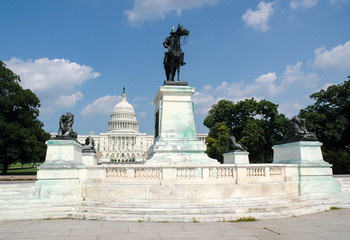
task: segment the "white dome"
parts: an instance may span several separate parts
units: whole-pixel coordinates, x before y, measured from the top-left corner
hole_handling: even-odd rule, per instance
[[[138,132],[139,126],[134,109],[131,104],[127,102],[126,98],[125,89],[123,89],[122,100],[117,104],[115,106],[111,115],[111,119],[108,124],[108,131],[114,131],[112,132],[119,131]]]
[[[120,113],[120,112],[124,113],[128,113],[135,114],[134,108],[133,108],[131,104],[127,102],[126,98],[126,94],[124,92],[122,95],[122,101],[115,105],[115,106],[113,110],[113,113]]]

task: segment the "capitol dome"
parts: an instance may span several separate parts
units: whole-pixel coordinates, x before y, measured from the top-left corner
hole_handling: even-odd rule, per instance
[[[108,131],[130,131],[134,132],[139,130],[139,124],[136,118],[136,115],[134,109],[131,104],[127,102],[126,97],[125,88],[123,88],[122,101],[115,105],[115,106],[111,115],[111,119],[108,123]]]

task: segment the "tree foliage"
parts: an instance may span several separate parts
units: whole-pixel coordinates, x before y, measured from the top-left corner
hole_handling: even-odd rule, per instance
[[[230,136],[230,132],[228,128],[224,122],[220,122],[216,124],[215,124],[211,131],[213,133],[206,138],[207,147],[207,151],[206,151],[209,157],[217,159],[219,162],[223,163],[223,154],[228,148],[229,143],[228,140]]]
[[[241,101],[236,104],[229,100],[220,100],[217,104],[213,105],[208,115],[204,120],[204,125],[209,128],[209,132],[207,140],[208,147],[207,150],[207,154],[211,157],[220,160],[220,156],[228,149],[228,137],[231,135],[235,136],[239,143],[245,147],[250,152],[250,162],[268,162],[272,160],[272,151],[271,147],[278,141],[282,140],[283,136],[287,129],[289,121],[284,115],[278,113],[278,105],[266,100],[256,101],[254,98]],[[221,126],[226,126],[227,130],[223,136],[223,131],[219,131]]]
[[[45,140],[49,139],[49,134],[42,129],[43,125],[38,119],[40,103],[38,97],[28,89],[23,89],[20,85],[20,77],[15,74],[9,69],[5,65],[1,60],[0,63],[0,146],[0,163],[3,167],[1,173],[6,174],[9,165],[20,160],[22,163],[37,162],[44,159],[46,150]]]
[[[341,84],[329,86],[326,90],[321,90],[311,95],[310,98],[314,99],[315,103],[300,111],[301,116],[306,119],[306,126],[309,131],[316,132],[316,135],[319,141],[323,143],[324,159],[333,165],[333,169],[334,173],[350,173],[350,75],[348,79]]]

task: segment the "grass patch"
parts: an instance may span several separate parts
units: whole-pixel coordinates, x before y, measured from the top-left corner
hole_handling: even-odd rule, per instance
[[[22,165],[20,162],[16,162],[18,163],[11,164],[9,167],[6,175],[36,175],[38,170],[37,167],[38,165],[39,167],[41,163],[34,164],[32,163],[26,163]]]
[[[253,217],[243,217],[235,220],[228,220],[225,222],[254,222],[259,220]]]
[[[18,163],[14,163],[9,166],[9,169],[14,168],[33,168],[34,166],[34,164],[32,163],[26,163],[22,165],[20,162],[16,162]],[[40,165],[39,163],[38,165]]]
[[[332,210],[340,210],[342,208],[333,206],[329,209]]]
[[[9,168],[7,174],[8,175],[36,175],[38,170],[37,168]]]
[[[194,223],[199,223],[199,219],[198,219],[194,217],[193,220]]]

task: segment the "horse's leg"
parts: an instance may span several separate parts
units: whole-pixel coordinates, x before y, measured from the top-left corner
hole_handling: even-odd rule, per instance
[[[172,81],[174,81],[174,73],[175,75],[173,60],[171,62],[170,73],[171,75],[169,80]]]
[[[178,65],[177,70],[177,80],[180,81],[179,75],[180,73],[180,65]]]
[[[169,81],[169,77],[170,73],[169,70],[169,66],[165,64],[164,67],[166,75],[166,81]]]

